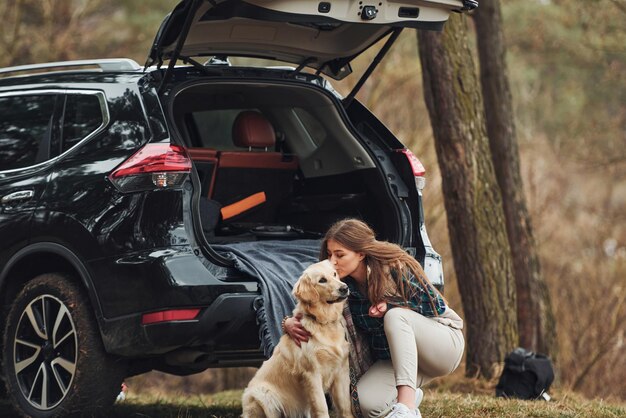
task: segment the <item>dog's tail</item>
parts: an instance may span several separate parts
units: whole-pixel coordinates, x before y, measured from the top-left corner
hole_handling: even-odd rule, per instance
[[[243,411],[242,418],[279,418],[284,415],[282,405],[275,392],[274,392],[269,388],[256,386],[251,388],[246,388],[243,394],[242,401],[242,407]]]

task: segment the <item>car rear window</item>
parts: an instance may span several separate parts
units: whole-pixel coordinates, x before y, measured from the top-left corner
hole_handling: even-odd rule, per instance
[[[222,109],[216,110],[201,111],[192,113],[193,121],[203,147],[219,150],[236,150],[240,149],[234,145],[232,137],[232,130],[233,124],[238,114],[246,110],[257,110],[255,109]]]
[[[223,151],[236,150],[241,149],[234,145],[232,138],[232,126],[238,114],[245,110],[260,111],[257,109],[220,109],[194,112],[191,114],[193,121],[193,126],[187,126],[188,129],[195,130],[200,142],[199,146]],[[307,110],[296,106],[292,110],[301,126],[302,131],[306,138],[311,144],[307,144],[311,149],[315,149],[323,143],[328,134],[321,122]],[[274,125],[275,130],[280,128]]]
[[[96,95],[84,94],[71,94],[66,97],[62,135],[62,148],[61,153],[71,148],[101,126],[103,122],[103,115],[100,101]]]
[[[48,158],[52,128],[55,102],[57,96],[53,94],[34,94],[30,95],[6,96],[0,97],[0,170],[6,170],[17,169],[30,166],[44,161]]]

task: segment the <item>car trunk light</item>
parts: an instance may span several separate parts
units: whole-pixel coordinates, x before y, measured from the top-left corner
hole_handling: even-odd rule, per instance
[[[192,163],[184,148],[180,146],[167,143],[157,143],[146,145],[117,167],[109,176],[110,181],[122,192],[140,191],[147,190],[172,188],[181,185],[185,180],[191,169]]]
[[[416,188],[420,191],[424,189],[426,182],[425,173],[426,171],[423,165],[418,158],[414,155],[412,151],[408,149],[398,150],[407,158],[412,170],[414,176]]]
[[[141,323],[144,325],[166,322],[192,320],[196,318],[200,311],[199,307],[194,309],[187,309],[169,310],[149,313],[143,314]]]

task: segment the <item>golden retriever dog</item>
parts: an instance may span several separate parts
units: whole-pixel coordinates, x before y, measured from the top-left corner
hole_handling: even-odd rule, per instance
[[[328,260],[310,265],[294,285],[293,294],[297,300],[293,315],[302,314],[301,323],[311,335],[308,342],[303,342],[300,347],[287,335],[282,336],[270,359],[264,362],[242,394],[243,418],[261,418],[329,417],[325,394],[329,392],[339,417],[352,417],[349,384],[349,367],[348,363],[349,349],[342,311],[349,292],[347,286],[337,278],[337,274]]]

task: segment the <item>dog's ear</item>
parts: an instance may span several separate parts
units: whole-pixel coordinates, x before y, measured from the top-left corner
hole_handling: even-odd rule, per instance
[[[312,283],[312,280],[308,274],[304,273],[299,279],[296,284],[293,290],[293,295],[299,300],[304,302],[311,303],[315,302],[319,300],[320,296],[318,292]]]

